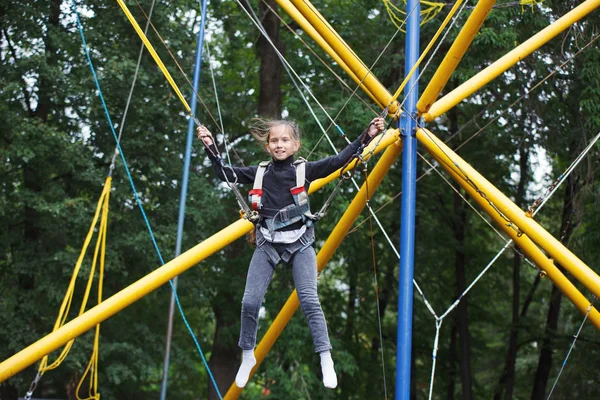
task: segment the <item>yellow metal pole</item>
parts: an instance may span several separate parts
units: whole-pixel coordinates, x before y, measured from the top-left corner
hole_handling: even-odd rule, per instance
[[[141,28],[131,13],[128,8],[122,0],[117,0],[117,1],[121,8],[148,50],[164,75],[167,80],[188,112],[191,112],[191,109],[187,102],[180,91],[177,85],[166,68],[162,61],[149,41]]]
[[[294,6],[289,0],[279,0],[278,3],[287,14],[291,16],[308,35],[345,71],[350,78],[360,85],[362,90],[383,109],[385,107],[371,92],[361,81],[339,56],[308,21]]]
[[[600,0],[587,0],[547,27],[505,55],[432,105],[428,112],[423,115],[424,121],[430,121],[444,113],[472,94],[524,58],[543,45],[568,28],[573,24],[600,6]]]
[[[323,270],[333,254],[345,237],[366,204],[367,196],[367,188],[364,184],[357,194],[317,255],[317,263],[319,271]],[[299,306],[299,301],[296,290],[294,290],[260,342],[255,350],[255,356],[257,363],[249,376],[253,375]],[[386,174],[394,163],[402,148],[401,142],[398,140],[388,147],[368,177],[368,195],[372,196]],[[243,391],[233,383],[224,397],[225,400],[237,399]]]
[[[531,218],[508,198],[428,130],[420,129],[417,134],[417,138],[430,153],[438,155],[442,163],[447,165],[459,176],[464,180],[465,173],[471,182],[493,203],[495,207],[524,233],[574,276],[578,280],[596,296],[600,298],[600,277],[559,241],[551,235],[532,218]]]
[[[496,2],[496,0],[480,0],[469,17],[429,83],[423,93],[417,104],[417,108],[420,113],[427,112],[439,95],[461,60],[490,11]]]
[[[523,252],[529,258],[542,270],[546,273],[548,277],[583,314],[585,315],[591,303],[555,265],[531,240],[528,236],[524,234],[519,236],[517,232],[510,227],[506,226],[505,221],[484,198],[479,195],[476,190],[463,179],[451,168],[441,160],[442,155],[441,151],[435,149],[431,153],[433,156],[446,170],[480,206],[504,231]],[[592,307],[589,313],[589,319],[597,329],[600,329],[600,314],[596,308]],[[417,137],[424,134],[417,132]]]
[[[291,2],[296,8],[311,24],[333,49],[344,61],[353,72],[377,99],[379,103],[387,105],[391,102],[392,96],[365,65],[336,32],[327,22],[324,17],[320,14],[308,0],[291,0]],[[390,112],[394,114],[397,110],[397,101],[390,106]],[[283,0],[276,0],[284,9]]]
[[[254,227],[252,223],[244,219],[240,219],[186,252],[144,277],[58,329],[6,360],[0,364],[0,382],[4,381],[71,340],[82,334],[141,298],[170,280],[249,232]]]

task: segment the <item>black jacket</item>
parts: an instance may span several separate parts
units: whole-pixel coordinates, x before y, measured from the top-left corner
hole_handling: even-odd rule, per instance
[[[263,218],[273,218],[278,211],[294,202],[290,189],[296,186],[296,172],[293,164],[295,160],[292,155],[285,160],[272,160],[263,177],[263,192],[261,200],[262,206],[260,213]],[[352,156],[359,148],[361,143],[360,137],[351,143],[337,155],[328,157],[317,161],[310,161],[306,162],[305,188],[307,192],[312,181],[329,175],[345,165]],[[229,166],[221,166],[222,160],[214,155],[219,153],[215,146],[211,144],[211,151],[207,149],[207,153],[212,163],[213,168],[219,180],[231,182],[235,181],[233,173],[237,176],[237,184],[253,184],[258,166],[241,167]],[[299,228],[293,224],[285,230]],[[224,173],[228,175],[226,180]]]

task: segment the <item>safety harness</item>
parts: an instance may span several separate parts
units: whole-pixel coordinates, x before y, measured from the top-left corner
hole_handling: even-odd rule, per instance
[[[276,215],[272,218],[264,218],[263,220],[270,232],[276,231],[295,223],[301,221],[307,226],[311,226],[316,219],[314,215],[310,213],[309,197],[305,189],[305,181],[306,159],[300,158],[292,163],[296,171],[296,186],[290,189],[295,204],[291,204],[278,211]],[[249,191],[249,201],[253,210],[258,211],[262,208],[262,196],[263,192],[262,188],[264,175],[269,167],[272,163],[271,161],[262,161],[258,166],[254,182],[253,189]]]

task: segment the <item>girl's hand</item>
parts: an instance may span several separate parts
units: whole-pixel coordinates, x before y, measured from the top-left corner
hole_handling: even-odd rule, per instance
[[[385,126],[385,122],[383,118],[377,117],[372,120],[370,124],[367,132],[370,137],[372,137],[376,135],[380,132],[384,130]]]
[[[197,135],[198,139],[203,141],[206,146],[209,146],[213,144],[213,138],[211,132],[204,126],[202,125],[197,128]]]

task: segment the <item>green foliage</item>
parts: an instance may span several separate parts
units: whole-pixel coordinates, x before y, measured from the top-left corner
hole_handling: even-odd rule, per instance
[[[86,61],[69,1],[5,1],[0,7],[0,187],[0,244],[0,360],[4,360],[50,332],[108,172],[115,144]],[[597,35],[599,17],[595,12],[428,126],[496,186],[515,200],[522,175],[528,183],[521,202],[530,205],[596,135],[600,126],[600,50],[593,43],[536,89],[535,85]],[[246,399],[368,399],[394,393],[398,260],[376,223],[371,227],[365,211],[321,275],[320,296],[328,323],[340,385],[336,390],[324,390],[306,321],[298,311],[244,392]],[[121,140],[122,151],[165,261],[174,257],[187,119],[182,106],[149,55],[145,51]],[[457,299],[457,254],[463,254],[466,284],[475,279],[504,243],[446,184],[433,170],[418,182],[415,278],[438,317]],[[210,2],[207,29],[221,113],[233,163],[249,165],[267,157],[246,131],[258,105],[260,59],[256,46],[259,34],[235,1]],[[156,398],[160,390],[170,289],[167,284],[101,324],[99,384],[103,399]],[[177,291],[189,324],[210,361],[222,358],[236,366],[240,303],[251,250],[241,239],[181,275]],[[514,252],[508,250],[466,296],[474,398],[493,398],[503,371],[511,327]],[[78,3],[92,57],[114,125],[119,131],[141,43],[116,3],[94,0]],[[120,156],[113,173],[103,298],[107,298],[161,266],[136,202]],[[572,8],[576,2],[548,1],[533,12],[516,7],[493,9],[442,96]],[[342,75],[351,90],[341,83],[282,25],[283,53],[323,106],[352,140],[377,113],[367,96],[346,102],[356,84]],[[237,204],[229,189],[217,183],[201,146],[194,144],[182,249],[187,250],[237,220]],[[396,30],[379,1],[322,1],[314,4],[368,66],[373,64]],[[573,232],[567,245],[589,265],[597,265],[600,215],[597,205],[600,194],[595,176],[599,154],[596,149],[574,174],[582,189],[572,207]],[[525,316],[519,322],[514,398],[529,398],[539,359],[552,282],[542,279]],[[178,0],[156,5],[152,22],[189,78],[193,67],[199,5],[194,1]],[[204,399],[212,384],[195,346],[179,316],[175,318],[168,392],[172,398]],[[598,359],[597,331],[588,322],[557,386],[557,398],[594,398],[594,361]],[[459,397],[464,391],[458,371],[456,308],[445,318],[441,327],[433,398]],[[435,321],[419,295],[414,302],[414,370],[416,398],[426,398],[429,390]],[[301,124],[303,134],[301,155],[315,161],[333,152],[289,78],[284,74],[282,89],[284,112]],[[38,397],[73,398],[72,389],[86,365],[92,348],[92,333],[80,337],[62,367],[43,376]],[[377,214],[392,243],[399,243],[400,158],[370,202]],[[554,379],[583,317],[568,301],[563,301],[554,347],[550,381]],[[392,93],[404,75],[404,34],[399,34],[372,70]],[[289,268],[280,267],[268,291],[258,337],[262,337],[293,289]],[[206,57],[202,68],[198,118],[217,132],[218,111]],[[347,182],[317,229],[317,250],[324,242],[357,191]],[[560,189],[535,219],[557,237],[561,235],[564,189]],[[152,29],[147,34],[187,99],[191,89]],[[519,274],[521,307],[536,282],[537,271],[523,263]],[[421,91],[459,31],[452,30],[421,79]],[[4,383],[24,394],[36,372],[33,365]],[[436,31],[448,8],[421,29],[422,49]],[[335,72],[341,71],[304,33],[300,35]],[[326,188],[310,197],[316,211],[332,189]],[[336,148],[341,150],[346,142],[331,128],[327,129]],[[134,2],[126,2],[142,27],[146,20]],[[310,100],[322,126],[329,127],[330,119]],[[525,171],[518,167],[523,147],[530,151]],[[75,294],[82,294],[86,278],[79,278]],[[462,232],[455,224],[462,212],[465,216]],[[84,263],[82,274],[89,273],[91,252]],[[376,252],[376,281],[373,266],[371,238]],[[419,160],[419,176],[430,168]],[[74,317],[81,300],[75,300],[70,318]],[[380,308],[382,343],[377,315],[377,300]],[[458,27],[466,20],[467,13],[459,17]],[[148,12],[150,0],[139,4]]]

